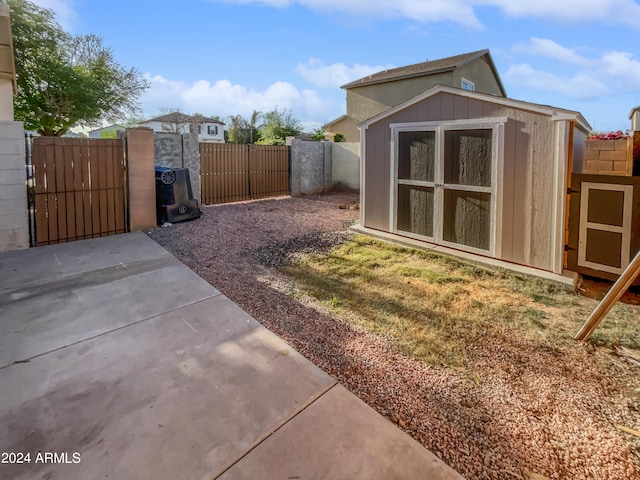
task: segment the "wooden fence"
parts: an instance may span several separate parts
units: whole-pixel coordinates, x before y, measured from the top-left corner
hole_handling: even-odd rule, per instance
[[[290,193],[289,179],[290,147],[283,146],[221,144],[200,143],[201,175],[201,204],[206,205],[285,195]]]
[[[33,246],[52,244],[116,234],[128,231],[126,196],[126,164],[122,140],[35,137],[30,145],[31,163],[27,168],[31,171],[30,190],[31,242]]]

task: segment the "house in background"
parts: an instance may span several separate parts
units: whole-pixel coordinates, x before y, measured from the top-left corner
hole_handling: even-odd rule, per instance
[[[111,125],[88,131],[88,138],[96,138],[113,139],[117,138],[117,132],[121,130],[125,130],[127,127],[117,124],[115,125]]]
[[[345,135],[347,143],[360,141],[360,135],[356,125],[438,85],[442,85],[480,92],[500,97],[506,97],[506,92],[489,51],[487,49],[383,71],[346,84],[341,87],[346,90],[347,113],[322,127],[331,140],[337,134]]]
[[[224,136],[224,123],[216,119],[200,116],[198,115],[194,116],[186,115],[180,112],[173,112],[168,114],[153,118],[139,123],[139,126],[151,128],[156,132],[165,133],[198,133],[199,141],[213,143],[225,143]]]
[[[563,272],[566,234],[568,228],[567,191],[574,166],[580,164],[584,153],[584,137],[592,128],[578,112],[504,98],[499,96],[440,85],[361,123],[361,187],[359,231],[390,240],[449,253],[510,268],[521,266],[524,271],[558,280]]]

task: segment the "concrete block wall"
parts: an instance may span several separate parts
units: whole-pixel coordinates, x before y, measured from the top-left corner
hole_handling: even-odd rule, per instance
[[[331,143],[332,151],[332,183],[334,189],[344,191],[359,191],[360,187],[360,142],[339,142],[337,143]]]
[[[326,192],[332,190],[332,151],[331,142],[318,142],[297,140],[293,140],[291,147],[291,195],[295,197],[307,194],[316,194]]]
[[[633,138],[628,139],[610,140],[586,140],[583,163],[583,171],[580,173],[589,174],[631,176],[633,169]]]
[[[0,121],[0,251],[29,248],[29,232],[25,161],[25,147],[24,130],[22,122]]]
[[[200,204],[201,203],[200,188],[200,164],[199,143],[198,134],[194,133],[181,134],[175,133],[162,133],[156,132],[154,138],[154,159],[156,166],[176,168],[188,168],[193,194]]]

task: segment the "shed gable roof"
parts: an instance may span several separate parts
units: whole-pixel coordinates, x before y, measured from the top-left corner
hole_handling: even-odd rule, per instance
[[[410,65],[383,71],[367,76],[343,85],[341,88],[348,89],[368,85],[391,82],[408,78],[431,75],[454,70],[472,61],[485,57],[487,63],[491,69],[504,96],[506,96],[506,92],[504,88],[492,58],[488,49],[484,49],[476,51],[444,58]]]
[[[506,98],[478,92],[465,90],[447,86],[439,85],[402,103],[376,115],[358,124],[358,129],[366,129],[370,125],[428,98],[436,95],[442,93],[472,98],[482,101],[489,102],[508,107],[525,110],[550,116],[558,120],[567,119],[576,121],[586,132],[593,130],[591,126],[582,115],[580,112],[544,105]]]

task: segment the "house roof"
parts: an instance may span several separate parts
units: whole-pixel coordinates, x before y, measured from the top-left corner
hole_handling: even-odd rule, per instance
[[[349,116],[345,114],[323,125],[321,128],[326,129],[348,117]]]
[[[448,93],[453,95],[464,96],[513,108],[531,111],[537,113],[548,115],[558,120],[568,119],[576,121],[583,129],[585,132],[589,132],[593,129],[580,112],[555,107],[506,98],[442,85],[439,85],[402,103],[376,115],[358,124],[358,128],[365,129],[370,125],[379,121],[393,114],[439,93]]]
[[[384,83],[408,78],[431,75],[454,70],[468,63],[485,56],[488,64],[492,71],[503,95],[506,97],[506,92],[500,78],[492,58],[488,49],[485,49],[476,51],[449,57],[382,71],[345,84],[341,88],[348,89],[368,85],[380,83]]]
[[[146,120],[139,124],[145,124],[153,122],[178,123],[193,123],[197,124],[204,123],[213,123],[223,125],[225,124],[219,120],[199,115],[193,116],[184,114],[180,112],[172,112],[167,114]]]
[[[87,133],[101,132],[101,131],[117,129],[122,130],[126,129],[126,127],[122,125],[118,124],[113,124],[107,126],[91,130]]]

